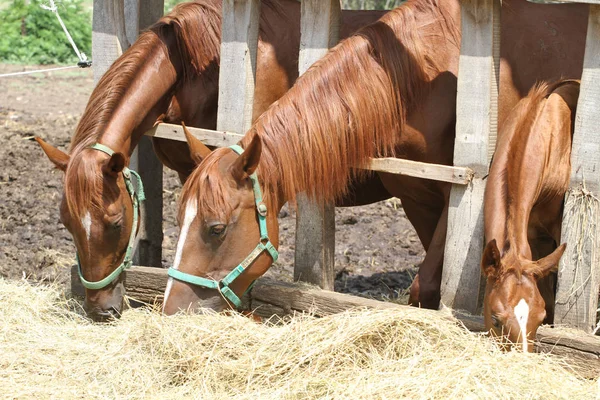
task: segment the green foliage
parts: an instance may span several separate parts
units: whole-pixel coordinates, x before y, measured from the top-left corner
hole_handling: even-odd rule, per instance
[[[41,3],[48,5],[48,1],[38,0],[30,0],[27,5],[24,0],[15,0],[0,11],[0,61],[20,63],[39,64],[75,64],[78,60],[55,14],[40,7]],[[58,0],[57,4],[59,13],[70,33],[79,50],[91,56],[91,15],[81,0]]]

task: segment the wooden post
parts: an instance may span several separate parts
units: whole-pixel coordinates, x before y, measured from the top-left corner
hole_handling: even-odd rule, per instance
[[[311,201],[301,194],[297,201],[298,208],[296,226],[294,279],[316,284],[324,289],[333,290],[334,284],[335,226],[335,209],[333,205],[322,205]],[[300,74],[304,73],[313,63],[319,59],[333,46],[339,41],[339,35],[341,12],[339,0],[302,0],[301,11],[301,39],[299,61],[299,70]]]
[[[92,54],[94,83],[96,84],[101,77],[112,64],[123,52],[129,45],[124,28],[125,24],[124,15],[124,0],[94,0],[93,4],[92,41]]]
[[[596,325],[596,311],[598,307],[598,295],[600,283],[600,225],[598,221],[600,210],[600,135],[598,129],[600,123],[600,43],[600,5],[590,5],[590,10],[583,73],[576,117],[571,159],[571,185],[565,199],[561,241],[568,244],[559,266],[554,324],[564,324],[591,332]]]
[[[260,8],[260,0],[223,0],[222,13],[222,34],[217,125],[217,130],[226,131],[243,134],[251,127],[256,71],[256,57],[257,51]]]
[[[484,228],[483,221],[483,200],[485,181],[481,179],[488,174],[490,155],[493,151],[497,129],[497,104],[499,77],[499,32],[500,0],[463,0],[461,4],[462,39],[459,65],[456,134],[454,154],[454,166],[470,167],[475,173],[475,178],[469,186],[453,185],[451,192],[447,236],[441,287],[441,299],[445,305],[458,309],[464,309],[474,314],[477,310],[481,280],[480,261],[483,249]]]

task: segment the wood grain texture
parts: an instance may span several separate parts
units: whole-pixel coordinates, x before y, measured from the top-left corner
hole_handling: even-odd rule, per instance
[[[129,46],[125,31],[124,8],[124,0],[94,0],[93,5],[92,38],[92,54],[94,83],[96,84],[112,64]]]
[[[572,167],[570,188],[565,199],[565,206],[562,225],[561,241],[567,243],[567,248],[561,260],[559,267],[555,313],[555,322],[591,332],[596,324],[596,311],[598,307],[598,295],[600,284],[600,225],[598,219],[600,215],[600,135],[598,129],[600,122],[600,5],[595,5],[590,8],[583,73],[575,123],[575,129],[572,146],[571,163]]]
[[[456,135],[454,153],[454,165],[472,169],[475,175],[473,181],[467,186],[452,185],[448,218],[448,226],[441,288],[442,302],[449,307],[466,310],[472,313],[477,313],[480,288],[482,282],[479,264],[483,248],[483,197],[485,186],[483,179],[488,174],[490,149],[495,145],[495,139],[489,137],[496,135],[498,82],[499,51],[494,47],[498,45],[500,7],[499,0],[466,0],[461,3],[462,38],[458,80]]]
[[[251,127],[256,71],[256,58],[258,42],[258,36],[260,5],[260,0],[223,0],[222,16],[222,33],[217,124],[217,129],[243,134]]]
[[[331,205],[317,204],[300,193],[297,200],[297,211],[294,272],[294,279],[312,283],[326,289],[333,289],[334,275],[335,233],[335,207]],[[337,44],[339,37],[339,31],[341,12],[339,0],[303,0],[301,4],[301,36],[299,60],[299,73],[303,74],[311,65],[325,55],[329,48]]]
[[[436,164],[425,163],[416,161],[396,158],[380,158],[378,159],[371,159],[370,163],[365,169],[420,178],[448,182],[461,185],[466,185],[470,183],[475,173],[470,168],[464,167],[458,167]]]
[[[191,133],[205,144],[209,146],[222,147],[230,146],[239,142],[243,138],[243,134],[221,131],[215,131],[201,128],[187,127]],[[162,123],[145,132],[145,136],[155,137],[185,142],[186,139],[181,125]]]

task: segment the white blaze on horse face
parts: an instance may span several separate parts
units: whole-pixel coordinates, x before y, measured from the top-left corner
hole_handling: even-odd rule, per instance
[[[91,218],[90,211],[86,212],[84,216],[82,217],[81,222],[86,234],[86,237],[88,241],[89,242],[91,234],[91,222],[92,224]]]
[[[527,303],[524,299],[521,299],[518,304],[514,308],[514,313],[520,328],[521,335],[523,348],[523,352],[527,352],[528,348],[527,335],[527,325],[529,313],[529,307]]]
[[[184,246],[189,229],[197,214],[197,206],[196,201],[193,199],[188,202],[186,206],[183,223],[181,230],[180,235],[177,246],[175,258],[173,266],[174,269],[178,269],[181,259]],[[169,295],[173,284],[173,278],[169,277],[165,291],[163,303],[163,313]]]

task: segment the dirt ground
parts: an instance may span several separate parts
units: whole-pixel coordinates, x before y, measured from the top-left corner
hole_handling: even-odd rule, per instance
[[[16,279],[22,278],[66,284],[69,278],[69,267],[75,262],[75,248],[69,233],[59,220],[58,208],[62,193],[62,172],[55,170],[32,137],[39,136],[65,151],[93,87],[91,70],[68,70],[20,77],[0,78],[0,276]],[[367,206],[342,209],[336,209],[336,291],[382,299],[403,298],[418,265],[424,257],[424,251],[398,200],[394,199]],[[175,173],[165,168],[164,177],[164,223],[163,266],[167,268],[173,260],[178,234],[175,217],[180,185]],[[286,206],[280,214],[280,260],[268,271],[268,276],[287,281],[292,280],[295,230],[295,212]],[[22,66],[0,64],[0,74],[23,70]]]

